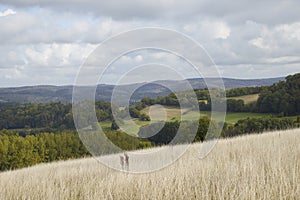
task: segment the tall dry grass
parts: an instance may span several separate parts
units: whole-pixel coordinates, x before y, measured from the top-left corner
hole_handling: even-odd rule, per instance
[[[201,161],[197,157],[201,144],[194,144],[185,155],[172,165],[162,170],[153,173],[143,174],[127,174],[109,169],[92,159],[85,159],[45,164],[21,170],[5,172],[0,174],[0,199],[127,199],[300,199],[300,129],[279,132],[267,133],[260,135],[251,135],[220,141],[209,155]]]

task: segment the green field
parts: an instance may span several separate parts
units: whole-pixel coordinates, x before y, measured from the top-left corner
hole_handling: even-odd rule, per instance
[[[113,124],[109,121],[103,121],[105,122],[101,122],[99,123],[101,127],[104,132],[112,130],[111,129],[111,124]]]
[[[269,114],[253,113],[238,113],[228,112],[227,114],[226,112],[225,122],[230,124],[234,124],[239,120],[249,118],[247,117],[254,118],[260,118],[266,116],[270,115]],[[197,113],[193,111],[189,112],[181,117],[185,120],[193,120],[197,119]],[[200,116],[202,117],[204,116],[211,117],[211,112],[209,111],[200,111]],[[223,117],[222,113],[215,112],[216,115],[215,120],[218,121],[223,121],[222,117]],[[180,118],[179,116],[178,118]]]
[[[165,107],[165,109],[167,116],[167,121],[185,120],[187,121],[196,120],[199,115],[196,111],[183,110],[183,114],[181,117],[181,112],[180,108],[176,107]],[[227,114],[226,112],[225,122],[231,125],[233,125],[242,119],[253,118],[257,118],[268,117],[272,115],[270,114],[256,113],[247,113],[239,112],[241,113],[228,112]],[[129,120],[125,120],[121,130],[133,136],[137,136],[139,131],[139,128],[143,126],[149,125],[151,123],[148,121],[141,121],[137,119],[133,118],[134,125],[133,127]],[[100,126],[101,126],[104,132],[112,130],[111,129],[111,123],[110,121],[106,121],[104,122],[100,122]],[[155,109],[155,106],[151,111],[153,116],[155,117],[159,117],[162,112],[162,108],[159,108]],[[204,116],[211,117],[211,112],[209,111],[200,111],[200,115],[202,117]],[[222,116],[224,116],[219,113],[216,113],[216,117],[214,120],[219,121],[217,122],[223,121]],[[149,114],[149,107],[147,107],[141,112]],[[290,119],[296,120],[298,116],[291,116],[289,117],[283,117],[286,118],[292,118]],[[152,121],[152,123],[158,122],[157,118]]]
[[[137,119],[133,119],[133,122],[136,124],[133,124],[133,127],[131,122],[130,124],[130,120],[124,120],[124,124],[122,126],[122,130],[128,134],[130,135],[137,136],[140,127],[148,125],[151,122],[145,121],[141,121]],[[112,130],[111,129],[111,124],[113,124],[109,121],[104,121],[106,122],[100,122],[100,125],[102,129],[104,132]]]
[[[195,111],[186,110],[182,110],[182,117],[180,108],[176,107],[165,106],[165,110],[167,114],[167,119],[168,121],[183,120],[195,120],[199,117],[199,113]],[[249,117],[254,118],[259,118],[271,115],[270,114],[254,113],[247,113],[241,112],[237,113],[230,112],[226,113],[226,117],[225,121],[230,124],[234,124],[235,123],[239,120],[241,119],[245,119]],[[155,109],[155,106],[151,111],[153,116],[159,116],[159,113],[163,113],[162,112],[161,108]],[[211,112],[209,111],[200,111],[200,117],[205,116],[209,117],[211,116]],[[222,121],[222,114],[220,113],[216,113],[217,117],[216,118],[217,121]],[[142,111],[143,112],[149,115],[149,106]]]
[[[227,114],[226,112],[226,117],[225,122],[230,124],[234,124],[238,121],[242,119],[247,119],[248,117],[251,118],[261,118],[267,116],[269,116],[269,114],[255,113],[238,113],[228,112]],[[210,116],[210,112],[207,112],[207,116]]]

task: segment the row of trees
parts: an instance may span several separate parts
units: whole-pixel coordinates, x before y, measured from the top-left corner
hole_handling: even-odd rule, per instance
[[[195,105],[197,104],[197,100],[209,100],[209,91],[206,89],[196,89],[193,91],[180,91],[175,93],[171,93],[165,96],[159,96],[155,99],[150,98],[148,97],[144,98],[138,103],[136,107],[139,108],[143,108],[143,107],[152,105],[157,104],[171,106],[180,106],[178,105],[190,107]]]
[[[162,145],[169,144],[173,140],[176,144],[184,143],[194,141],[192,142],[197,142],[204,141],[208,137],[212,137],[212,135],[207,136],[208,129],[211,123],[212,130],[218,128],[218,124],[212,121],[207,117],[202,117],[197,121],[170,121],[165,123],[161,122],[154,123],[144,127],[141,127],[139,133],[138,132],[139,137],[143,138],[147,138],[153,145]],[[177,137],[174,141],[173,139],[176,137]],[[195,135],[192,133],[196,133]]]
[[[162,145],[169,144],[177,136],[176,143],[184,143],[189,141],[198,142],[203,141],[210,138],[219,137],[213,130],[218,130],[219,124],[213,121],[206,117],[202,117],[199,121],[181,121],[167,122],[163,125],[162,123],[155,123],[141,128],[138,134],[140,137],[147,138],[154,145]],[[261,133],[265,131],[280,130],[284,130],[297,127],[300,127],[300,116],[295,120],[292,118],[281,118],[265,117],[263,118],[249,118],[240,120],[234,125],[229,125],[225,123],[221,136],[224,137],[231,137],[245,134],[256,133]],[[209,136],[207,134],[208,130],[210,125],[212,131]],[[196,135],[190,134],[193,133],[196,131]],[[198,127],[198,129],[194,130],[195,127]],[[154,132],[159,129],[158,133]]]
[[[258,94],[263,90],[268,88],[268,86],[259,86],[255,87],[249,87],[237,88],[231,89],[226,91],[226,96],[229,97],[235,97],[249,95],[254,94]]]
[[[249,118],[241,120],[240,120],[233,126],[224,125],[222,136],[225,137],[231,137],[245,134],[256,133],[261,133],[265,131],[282,130],[290,129],[291,128],[300,127],[300,117],[299,117],[295,120],[291,118],[277,118],[267,117],[263,118]]]

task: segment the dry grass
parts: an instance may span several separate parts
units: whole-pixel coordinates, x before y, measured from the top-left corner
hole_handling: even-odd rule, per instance
[[[268,133],[260,135],[251,135],[220,141],[209,155],[203,161],[197,158],[201,144],[194,144],[183,157],[172,165],[162,170],[152,173],[135,175],[123,173],[106,168],[92,159],[85,159],[40,165],[26,169],[6,172],[0,174],[0,199],[101,199],[299,199],[300,195],[300,129],[281,132]]]
[[[254,94],[250,95],[246,95],[237,97],[231,97],[227,99],[243,100],[245,104],[250,104],[248,103],[256,102],[258,100],[259,96],[259,94]]]

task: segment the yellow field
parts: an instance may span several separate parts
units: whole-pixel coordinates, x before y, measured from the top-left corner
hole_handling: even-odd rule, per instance
[[[157,172],[137,175],[122,173],[105,167],[92,158],[38,165],[30,168],[0,173],[0,199],[90,199],[299,199],[300,195],[300,129],[286,131],[244,136],[226,140],[220,140],[210,154],[203,160],[198,159],[199,151],[201,144],[195,144],[174,164]],[[163,157],[156,162],[163,162]]]
[[[227,99],[243,100],[245,104],[250,104],[248,103],[256,102],[258,100],[259,96],[259,94],[255,94],[251,95],[248,95],[236,97],[231,97]]]

